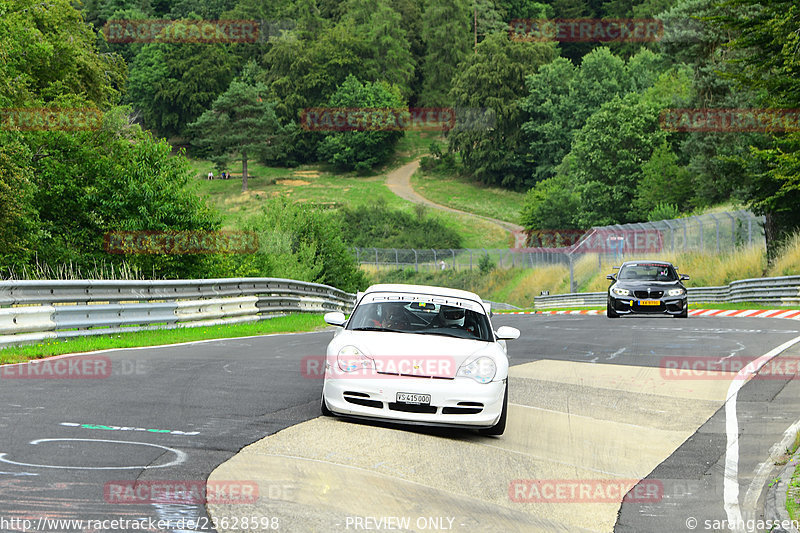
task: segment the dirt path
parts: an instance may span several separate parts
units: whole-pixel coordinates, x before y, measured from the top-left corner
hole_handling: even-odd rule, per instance
[[[515,243],[514,248],[524,247],[525,236],[522,232],[524,227],[508,222],[451,208],[431,201],[417,193],[413,188],[411,184],[410,179],[413,174],[419,167],[419,160],[415,160],[398,168],[387,174],[386,184],[392,192],[401,197],[414,203],[422,204],[433,208],[455,213],[476,217],[493,223],[514,234]]]

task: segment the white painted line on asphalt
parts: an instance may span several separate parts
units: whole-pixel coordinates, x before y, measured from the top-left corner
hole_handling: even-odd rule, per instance
[[[164,468],[181,464],[185,462],[187,458],[187,454],[179,450],[164,446],[155,444],[141,442],[98,439],[56,438],[49,439],[39,439],[30,441],[30,445],[37,445],[41,443],[66,441],[73,442],[97,442],[119,444],[126,444],[153,447],[162,449],[175,454],[176,458],[167,463],[159,465],[127,466],[74,466],[33,464],[13,461],[5,457],[8,453],[0,453],[0,461],[19,466],[54,469],[91,470],[139,470],[160,468]]]
[[[736,402],[739,391],[752,375],[770,360],[800,341],[800,335],[761,356],[750,363],[737,373],[729,387],[725,406],[726,428],[726,440],[727,440],[723,486],[724,507],[729,524],[735,524],[731,530],[734,533],[744,533],[742,529],[736,526],[742,525],[743,521],[739,500],[738,462],[739,458],[739,434],[736,410]]]

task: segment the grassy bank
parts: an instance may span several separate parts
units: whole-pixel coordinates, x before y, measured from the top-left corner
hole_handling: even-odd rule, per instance
[[[489,300],[508,303],[523,308],[531,307],[534,298],[544,291],[554,294],[570,293],[569,267],[565,265],[554,265],[530,269],[495,269],[483,275],[477,270],[456,271],[448,270],[431,272],[397,271],[379,271],[366,267],[371,279],[376,282],[414,283],[445,286],[473,291]],[[764,250],[756,247],[742,248],[720,255],[694,251],[659,254],[658,258],[629,256],[624,260],[649,259],[667,260],[678,266],[680,272],[692,276],[686,286],[693,287],[725,285],[735,280],[768,276],[793,275],[800,274],[800,237],[795,236],[782,251],[771,266],[767,268]],[[621,260],[612,261],[599,258],[597,254],[587,254],[574,263],[574,275],[579,292],[602,292],[608,288],[609,283],[606,277]],[[706,308],[739,309],[752,308],[752,304],[741,307],[723,304],[727,307],[701,305]]]
[[[61,341],[56,339],[30,345],[0,349],[0,363],[14,363],[57,355],[111,349],[174,344],[202,340],[272,334],[312,331],[326,327],[321,314],[307,314],[303,313],[284,316],[252,323],[146,331],[116,334],[107,336],[84,337]]]
[[[464,178],[425,173],[419,169],[411,178],[412,185],[417,192],[433,202],[453,208],[513,223],[519,224],[519,215],[524,202],[525,194],[495,187],[488,187]]]

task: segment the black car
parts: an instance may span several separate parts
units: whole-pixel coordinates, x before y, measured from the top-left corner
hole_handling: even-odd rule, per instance
[[[613,282],[608,290],[607,313],[608,318],[616,318],[621,315],[636,314],[666,314],[685,319],[688,313],[687,290],[681,282],[690,279],[688,275],[678,275],[677,270],[672,264],[662,261],[627,261],[620,265],[618,274],[606,276]]]

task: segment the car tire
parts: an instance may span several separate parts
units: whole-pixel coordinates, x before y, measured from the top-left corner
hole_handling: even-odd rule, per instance
[[[681,313],[677,315],[674,315],[678,318],[688,318],[688,308],[687,308]]]
[[[606,313],[608,318],[618,318],[619,314],[614,310],[612,305],[610,301],[607,304],[607,313]]]
[[[508,406],[508,379],[507,377],[501,415],[497,423],[493,426],[479,430],[481,434],[489,436],[498,436],[504,433],[506,426]]]
[[[321,399],[320,405],[320,409],[322,416],[325,416],[329,417],[334,416],[327,406],[325,401],[324,394]]]

